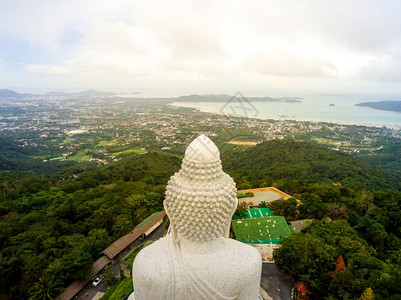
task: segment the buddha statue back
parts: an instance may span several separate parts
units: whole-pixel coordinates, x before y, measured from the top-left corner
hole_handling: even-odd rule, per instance
[[[219,151],[215,144],[205,135],[201,135],[187,147],[180,171],[171,177],[166,188],[166,196],[164,202],[164,208],[170,220],[170,227],[167,235],[139,252],[133,264],[133,272],[134,292],[128,300],[190,300],[194,299],[221,300],[259,300],[259,291],[262,261],[259,253],[255,248],[232,239],[228,238],[231,220],[238,203],[235,184],[234,180],[222,170]]]

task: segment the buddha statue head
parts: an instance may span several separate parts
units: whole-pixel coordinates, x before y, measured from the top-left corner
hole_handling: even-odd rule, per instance
[[[167,214],[170,219],[170,229],[173,235],[177,237],[182,237],[197,242],[207,242],[222,236],[227,237],[229,232],[231,218],[237,206],[236,187],[234,180],[227,174],[222,169],[219,150],[213,142],[206,135],[201,135],[189,144],[186,150],[180,171],[174,174],[169,181],[166,190],[166,196],[164,202],[164,207]]]

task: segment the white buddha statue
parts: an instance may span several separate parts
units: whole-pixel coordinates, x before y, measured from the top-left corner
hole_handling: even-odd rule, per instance
[[[205,135],[201,135],[190,144],[186,150],[181,169],[170,178],[166,190],[166,197],[164,201],[164,208],[170,220],[170,227],[167,235],[140,251],[132,265],[134,292],[128,300],[203,300],[259,300],[259,290],[261,275],[262,260],[259,253],[255,248],[232,239],[228,238],[231,218],[238,204],[235,183],[231,177],[222,170],[219,151],[215,144]]]

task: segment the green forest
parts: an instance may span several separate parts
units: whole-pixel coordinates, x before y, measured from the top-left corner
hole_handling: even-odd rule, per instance
[[[278,269],[308,285],[312,299],[358,299],[366,288],[371,287],[377,299],[401,299],[401,270],[400,266],[401,250],[401,176],[387,171],[349,155],[302,142],[274,140],[252,147],[236,147],[222,153],[223,169],[236,180],[238,189],[268,186],[274,186],[302,201],[302,205],[296,211],[276,204],[271,207],[290,220],[307,218],[316,220],[300,233],[293,234],[282,241],[282,246],[274,255]],[[181,157],[149,149],[147,154],[128,153],[120,161],[104,166],[88,163],[55,164],[44,169],[29,160],[23,150],[14,148],[11,143],[1,149],[7,156],[1,156],[2,170],[0,174],[0,299],[43,299],[43,291],[54,297],[73,281],[87,276],[94,260],[98,258],[99,252],[116,239],[126,233],[150,214],[161,209],[167,180],[180,169]],[[340,254],[344,257],[347,268],[331,277],[327,274],[335,268],[335,260]]]

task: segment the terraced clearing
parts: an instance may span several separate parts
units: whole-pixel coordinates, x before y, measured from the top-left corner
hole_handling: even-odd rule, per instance
[[[119,141],[109,141],[101,140],[103,141],[99,141],[97,145],[97,147],[115,146],[118,142]]]
[[[68,156],[67,159],[68,160],[73,160],[81,162],[84,161],[89,161],[90,157],[87,153],[87,150],[79,150],[78,153],[72,156]]]
[[[123,151],[111,153],[115,156],[119,156],[123,154],[131,153],[144,154],[148,152],[145,149],[141,148],[131,148],[133,149],[128,149]]]
[[[226,143],[236,145],[253,146],[256,146],[257,144],[257,142],[253,141],[237,141],[233,140]]]

